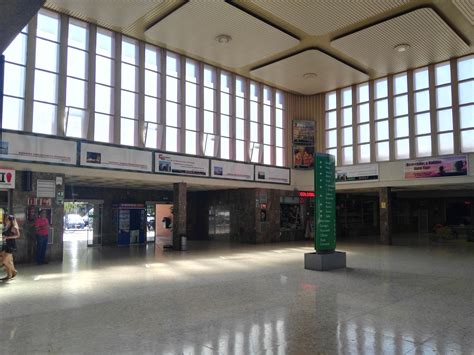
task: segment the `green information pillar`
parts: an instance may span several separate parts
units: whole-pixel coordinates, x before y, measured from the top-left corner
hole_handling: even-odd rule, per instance
[[[316,153],[315,159],[314,170],[315,204],[316,206],[314,219],[316,223],[315,234],[315,248],[318,253],[331,253],[335,251],[336,245],[336,227],[335,204],[336,197],[335,194],[335,160],[334,156],[328,154]]]

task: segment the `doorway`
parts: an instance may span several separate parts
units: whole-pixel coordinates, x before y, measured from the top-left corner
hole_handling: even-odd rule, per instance
[[[155,236],[155,242],[165,247],[169,247],[173,245],[173,204],[159,203],[155,205],[155,218],[154,222]]]
[[[103,201],[95,200],[83,200],[79,201],[75,200],[66,201],[64,202],[63,233],[63,243],[71,243],[75,245],[75,247],[82,246],[87,246],[89,247],[102,245]]]

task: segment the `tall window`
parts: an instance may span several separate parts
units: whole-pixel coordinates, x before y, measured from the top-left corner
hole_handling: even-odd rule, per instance
[[[180,142],[181,115],[180,114],[181,92],[180,88],[181,76],[180,56],[171,52],[167,52],[166,57],[166,139],[165,150],[173,152],[179,152]]]
[[[202,147],[204,155],[209,156],[215,156],[216,140],[216,124],[215,120],[216,114],[216,69],[205,64],[204,69],[203,84],[204,84],[203,93],[203,103],[204,107],[203,116],[203,126]]]
[[[436,114],[438,146],[438,154],[452,154],[454,151],[453,133],[452,100],[451,71],[450,62],[442,63],[435,66],[436,104]]]
[[[60,23],[59,15],[42,9],[38,14],[37,19],[36,53],[34,80],[34,95],[33,118],[33,132],[56,135],[57,131],[57,120],[59,57]]]
[[[387,78],[375,80],[375,130],[376,152],[376,161],[384,161],[389,160],[390,156],[389,141],[389,128],[388,97],[388,91]]]
[[[68,136],[82,138],[87,137],[87,99],[88,67],[87,63],[88,55],[88,24],[69,18],[67,60],[66,102],[65,123],[64,121],[65,133]]]
[[[137,41],[123,36],[122,42],[121,75],[121,125],[120,140],[121,144],[133,146],[137,145],[138,119],[138,45]]]
[[[352,116],[352,89],[353,88],[349,87],[341,90],[341,123],[340,123],[342,135],[341,134],[342,144],[342,165],[348,165],[353,164],[353,139]]]
[[[104,29],[98,28],[96,38],[96,54],[95,58],[96,62],[95,79],[95,117],[94,140],[104,142],[113,142],[113,133],[114,97],[114,90],[115,84],[114,80],[115,56],[115,43],[113,33]]]
[[[232,78],[230,74],[221,70],[220,81],[220,158],[225,159],[230,159],[231,135],[231,122],[233,122],[230,117],[231,113],[230,104],[231,106],[231,86]]]
[[[338,141],[337,134],[337,129],[338,125],[337,120],[337,95],[336,91],[332,91],[334,92],[327,93],[325,98],[326,106],[325,104],[326,110],[325,114],[326,128],[325,134],[326,144],[326,149],[327,153],[333,155],[337,164],[338,159],[337,150]]]
[[[143,133],[145,146],[149,148],[160,148],[163,132],[163,124],[160,113],[161,101],[161,50],[158,48],[147,44],[145,48],[144,95],[144,119],[145,123]]]
[[[243,161],[245,160],[245,123],[246,119],[245,114],[245,97],[246,93],[245,86],[245,79],[241,77],[237,77],[235,83],[235,152],[236,160]]]
[[[272,116],[272,111],[276,110],[275,109],[273,89],[264,85],[263,90],[263,163],[268,165],[272,164],[272,152],[275,143],[271,140],[275,133],[275,121]]]
[[[24,126],[23,113],[24,109],[25,87],[26,58],[27,38],[27,27],[25,27],[4,52],[5,58],[5,67],[3,107],[3,128],[17,130],[23,130]]]
[[[286,162],[285,158],[286,138],[286,120],[285,99],[283,91],[276,90],[275,97],[275,143],[276,147],[275,156],[275,162],[277,166],[284,166]]]
[[[408,109],[408,91],[407,74],[405,73],[394,76],[393,85],[394,98],[393,102],[394,108],[394,127],[395,149],[395,159],[408,159],[410,155],[409,132]]]
[[[429,75],[428,68],[423,68],[415,71],[414,74],[414,108],[415,116],[414,114],[415,124],[415,151],[416,157],[421,157],[430,156],[432,151],[431,148],[431,128],[430,105],[429,80]]]
[[[370,126],[369,94],[369,83],[364,83],[357,86],[357,131],[358,149],[357,147],[358,161],[360,163],[366,163],[370,162],[371,158],[370,139],[371,141]],[[335,110],[334,112],[334,118],[335,116]]]
[[[458,78],[458,94],[459,98],[458,102],[459,106],[460,136],[461,152],[474,152],[474,55],[470,55],[470,56],[459,59],[457,68]]]
[[[185,102],[186,106],[186,120],[185,124],[186,132],[185,141],[186,139],[185,149],[185,153],[190,154],[197,154],[197,148],[199,133],[198,135],[199,121],[199,92],[200,92],[198,83],[200,78],[199,73],[199,64],[192,60],[186,58],[186,98]]]
[[[260,110],[259,106],[260,98],[259,85],[251,80],[250,85],[249,95],[250,101],[250,134],[249,153],[250,161],[257,163],[261,161],[260,156],[261,151],[260,138],[259,134],[261,129],[260,116]]]

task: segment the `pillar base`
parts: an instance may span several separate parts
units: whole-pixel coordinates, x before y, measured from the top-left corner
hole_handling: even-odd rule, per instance
[[[328,254],[319,254],[315,252],[309,253],[305,253],[304,258],[304,268],[309,270],[322,271],[327,271],[340,268],[346,268],[346,253],[344,252],[335,251],[335,252]]]

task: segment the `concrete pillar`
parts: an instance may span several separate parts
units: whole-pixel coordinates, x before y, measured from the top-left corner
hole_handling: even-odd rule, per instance
[[[173,183],[173,190],[174,193],[173,198],[173,205],[174,203],[173,212],[173,248],[176,250],[181,250],[181,235],[186,235],[187,218],[186,214],[187,198],[187,183]]]
[[[384,187],[379,189],[379,203],[380,225],[380,242],[383,244],[390,245],[392,244],[391,231],[391,217],[392,213],[391,208],[392,210],[391,201],[391,187]]]

